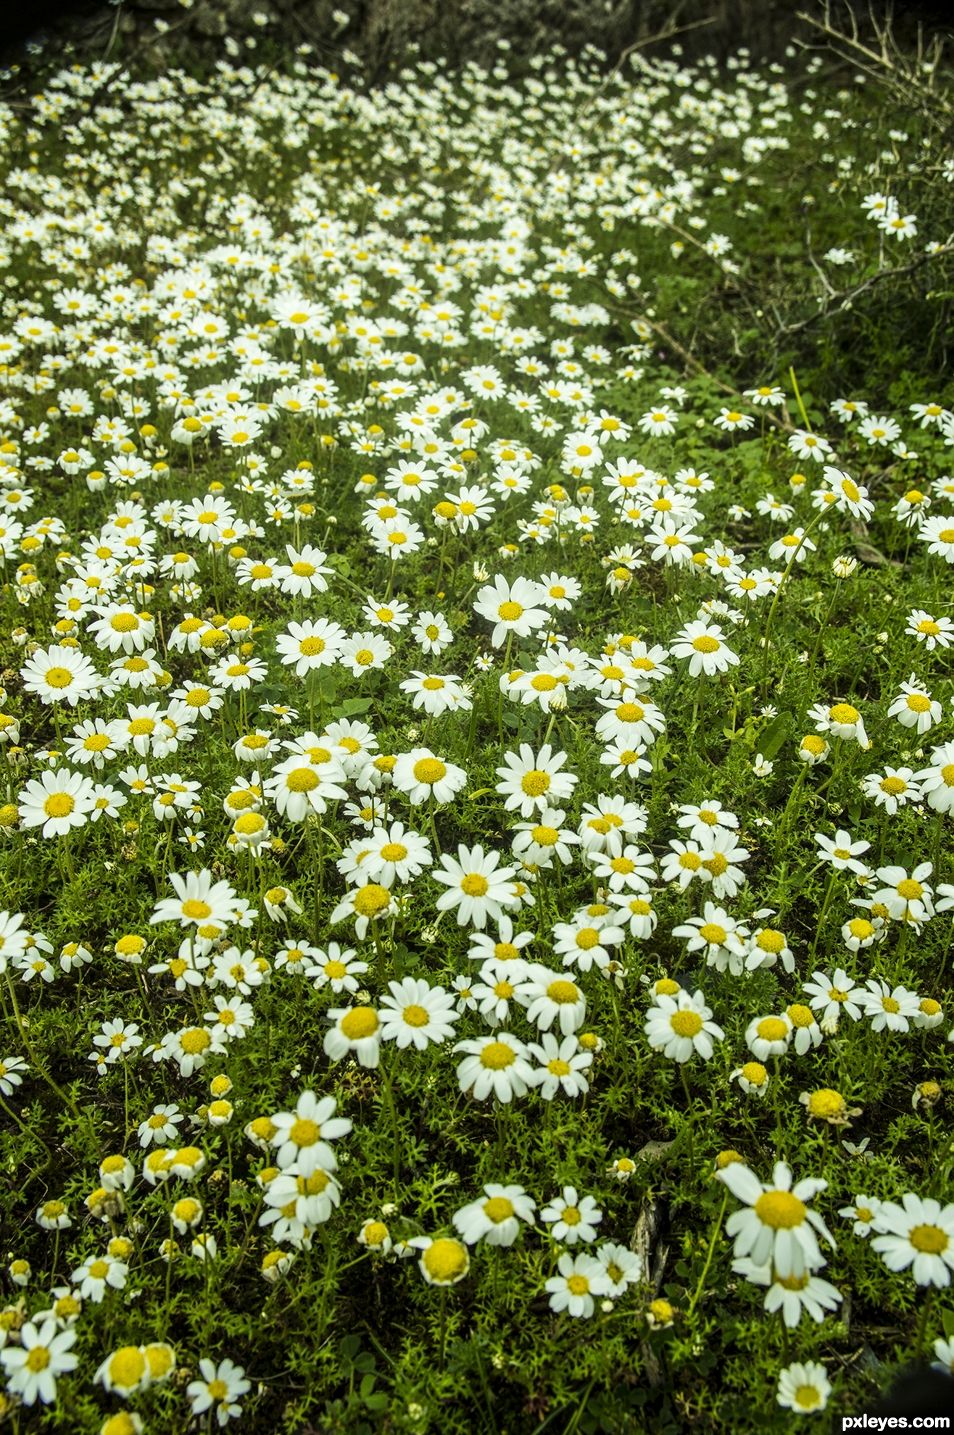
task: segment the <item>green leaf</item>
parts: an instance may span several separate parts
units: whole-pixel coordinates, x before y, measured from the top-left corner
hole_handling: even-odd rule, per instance
[[[768,726],[761,735],[758,744],[758,750],[766,760],[773,758],[784,742],[792,725],[792,714],[788,711],[782,711]]]
[[[373,706],[373,700],[369,698],[351,698],[336,706],[330,715],[334,719],[355,717],[365,713]]]
[[[354,1358],[360,1348],[361,1341],[359,1336],[352,1335],[344,1338],[340,1343],[339,1349],[342,1361],[349,1363],[353,1363]]]
[[[946,1339],[950,1339],[954,1338],[954,1310],[945,1309],[940,1312],[943,1332]]]
[[[337,682],[334,674],[322,669],[317,685],[317,690],[325,702],[330,703],[334,702],[338,692]]]

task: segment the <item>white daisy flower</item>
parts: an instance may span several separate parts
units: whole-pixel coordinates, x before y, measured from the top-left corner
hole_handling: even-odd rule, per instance
[[[772,1185],[763,1185],[743,1162],[733,1162],[717,1172],[717,1176],[746,1208],[729,1216],[726,1226],[727,1234],[735,1240],[734,1254],[737,1259],[749,1256],[759,1267],[771,1263],[781,1277],[801,1276],[807,1270],[817,1270],[825,1264],[818,1243],[819,1234],[834,1248],[835,1242],[820,1216],[808,1208],[808,1202],[827,1188],[827,1180],[809,1177],[792,1186],[792,1172],[784,1162],[775,1163]]]

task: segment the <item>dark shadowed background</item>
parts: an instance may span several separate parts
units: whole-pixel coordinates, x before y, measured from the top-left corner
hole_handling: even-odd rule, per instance
[[[794,38],[808,33],[797,17],[800,10],[822,13],[821,0],[577,0],[189,0],[122,0],[117,6],[98,0],[34,0],[6,8],[0,24],[0,58],[5,65],[31,60],[23,45],[39,37],[45,40],[45,58],[132,60],[149,67],[215,57],[227,37],[252,62],[263,47],[270,60],[277,49],[308,45],[317,61],[334,66],[348,50],[363,57],[372,79],[382,78],[417,52],[423,58],[446,58],[452,65],[475,61],[489,67],[500,56],[499,41],[509,44],[511,67],[559,42],[574,54],[590,44],[599,47],[613,63],[631,45],[642,44],[661,54],[675,42],[687,57],[708,53],[722,59],[742,45],[766,60],[780,60]],[[893,26],[899,39],[914,43],[918,27],[953,34],[950,6],[927,0],[897,6]],[[871,32],[868,4],[852,6],[863,32]],[[832,0],[832,14],[842,21],[850,9],[845,0]],[[892,8],[883,2],[869,6],[875,19],[882,19]]]

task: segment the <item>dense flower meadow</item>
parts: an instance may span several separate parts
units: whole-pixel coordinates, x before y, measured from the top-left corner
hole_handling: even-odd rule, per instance
[[[813,263],[796,272],[824,298],[893,266],[947,253],[951,238],[922,217],[917,196],[954,178],[915,133],[880,132],[863,86],[826,87],[815,61],[768,70],[636,60],[616,73],[559,54],[532,62],[528,78],[420,64],[376,91],[300,60],[112,85],[99,66],[58,69],[25,108],[1,103],[4,232],[0,244],[0,557],[3,567],[0,852],[0,1154],[4,1229],[0,1415],[11,1429],[125,1435],[171,1431],[639,1431],[795,1429],[868,1408],[893,1372],[917,1357],[954,1370],[950,960],[953,926],[954,427],[948,388],[829,392],[793,366],[734,375],[730,343],[720,377],[664,342],[683,278],[731,293],[803,222],[792,184],[811,188]]]

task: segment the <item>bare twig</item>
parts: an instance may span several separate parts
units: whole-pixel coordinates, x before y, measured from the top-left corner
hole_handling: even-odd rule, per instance
[[[718,16],[711,16],[682,25],[674,24],[675,16],[671,16],[668,22],[659,32],[634,42],[622,51],[617,61],[603,82],[578,113],[577,120],[582,119],[613,80],[620,72],[625,62],[632,54],[657,42],[668,41],[682,34],[717,23]]]
[[[741,400],[743,396],[740,390],[721,379],[709,370],[684,346],[676,339],[665,326],[643,314],[638,314],[622,311],[636,324],[642,324],[652,330],[681,360],[688,370],[705,378],[721,391],[732,398]],[[763,413],[766,420],[785,432],[794,432],[794,425],[765,409]]]
[[[797,18],[822,36],[832,51],[889,90],[895,98],[907,108],[917,107],[926,121],[938,129],[947,131],[954,116],[954,104],[934,87],[944,48],[944,38],[936,33],[926,43],[922,26],[918,26],[917,50],[914,59],[905,53],[893,36],[893,11],[890,4],[879,17],[871,3],[868,7],[869,24],[875,44],[863,41],[854,9],[847,7],[848,31],[834,19],[830,0],[825,0],[821,16],[804,11],[797,12]],[[807,42],[798,41],[804,48]]]
[[[828,318],[834,313],[851,308],[856,299],[887,279],[899,277],[918,271],[933,261],[954,252],[954,234],[943,245],[930,253],[923,254],[906,264],[886,267],[881,269],[861,283],[848,290],[839,292],[831,291],[829,300],[815,313],[795,322],[779,328],[774,337],[774,343],[801,332],[815,324]]]

